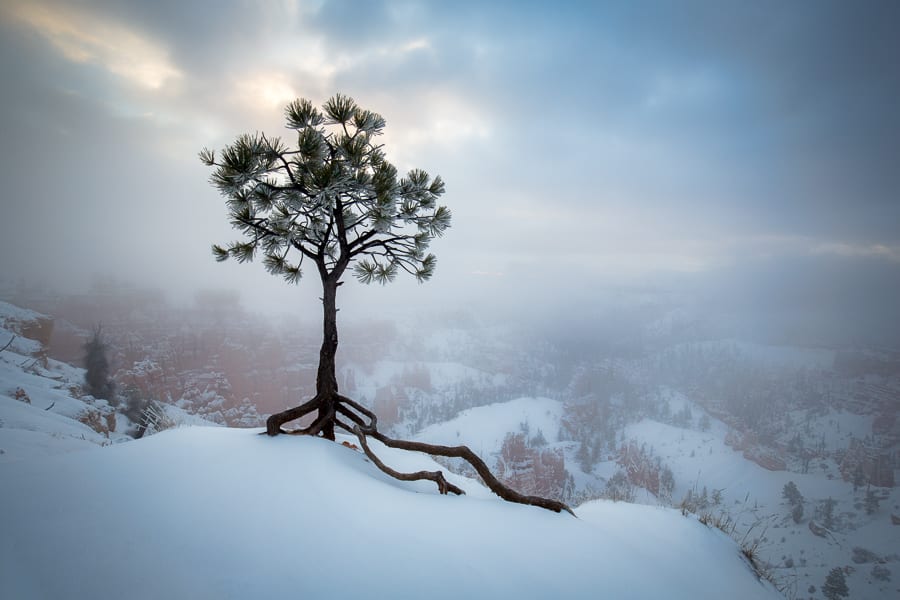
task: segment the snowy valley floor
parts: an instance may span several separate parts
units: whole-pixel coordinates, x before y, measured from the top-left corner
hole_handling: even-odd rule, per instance
[[[501,501],[475,481],[448,475],[469,493],[463,497],[438,496],[431,482],[400,483],[383,475],[358,451],[317,438],[256,435],[256,430],[186,427],[161,433],[136,442],[0,465],[3,492],[0,502],[0,597],[7,598],[506,598],[779,598],[772,586],[757,579],[732,539],[670,509],[595,500],[576,509],[579,518]],[[436,468],[428,457],[379,448],[380,455],[397,470]]]

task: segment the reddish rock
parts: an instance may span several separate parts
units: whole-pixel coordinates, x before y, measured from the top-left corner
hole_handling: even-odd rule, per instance
[[[760,447],[751,447],[744,450],[743,456],[747,459],[770,471],[783,471],[787,469],[786,463],[772,452]]]

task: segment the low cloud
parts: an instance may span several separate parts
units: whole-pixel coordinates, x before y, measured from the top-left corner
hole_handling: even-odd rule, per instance
[[[158,90],[180,79],[184,75],[171,61],[165,48],[139,31],[95,14],[84,12],[68,5],[49,5],[32,2],[15,2],[7,8],[13,17],[42,36],[69,61],[97,65],[132,84],[151,90]]]

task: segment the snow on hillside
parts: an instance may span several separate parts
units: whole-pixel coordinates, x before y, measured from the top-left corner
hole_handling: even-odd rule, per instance
[[[133,425],[125,416],[115,413],[106,401],[81,396],[81,385],[84,380],[85,370],[46,357],[46,348],[38,341],[24,336],[23,332],[39,332],[40,322],[51,323],[50,317],[0,301],[0,348],[11,342],[0,354],[0,463],[83,450],[132,440],[125,432]],[[161,409],[173,423],[185,425],[214,425],[208,421],[170,405],[160,405]]]
[[[470,493],[462,497],[438,495],[431,482],[403,483],[384,476],[358,451],[317,438],[282,436],[272,439],[247,429],[181,428],[130,443],[84,452],[0,465],[4,491],[0,500],[0,598],[45,598],[497,598],[779,598],[776,591],[753,574],[734,543],[724,535],[670,509],[596,501],[576,509],[580,518],[500,501],[475,482],[453,475],[448,477]],[[399,469],[437,468],[428,457],[377,447],[383,459]]]
[[[25,323],[35,321],[42,318],[46,318],[45,316],[33,310],[17,306],[4,301],[0,301],[0,324],[5,328],[10,328],[12,323]]]
[[[456,417],[448,421],[427,427],[416,435],[416,439],[432,443],[452,445],[466,444],[477,453],[485,455],[498,453],[508,432],[519,432],[527,428],[530,435],[536,435],[539,430],[548,443],[556,442],[562,415],[562,405],[557,401],[546,398],[520,398],[514,400],[465,410]]]
[[[853,599],[876,600],[892,596],[898,585],[872,576],[878,563],[889,563],[888,570],[896,573],[900,549],[900,527],[891,525],[890,512],[896,510],[900,497],[897,488],[876,490],[881,499],[881,508],[870,516],[862,509],[866,488],[854,491],[852,483],[841,480],[835,464],[821,466],[807,474],[764,469],[724,443],[727,426],[712,418],[709,431],[677,427],[646,419],[625,428],[625,438],[647,445],[673,470],[676,484],[672,497],[678,501],[690,492],[695,495],[705,490],[710,498],[717,489],[722,499],[720,505],[711,505],[705,510],[713,514],[728,514],[736,521],[738,533],[751,531],[751,536],[762,535],[759,556],[771,565],[773,575],[784,584],[796,583],[800,598],[810,584],[822,585],[830,569],[837,566],[850,568],[846,578]],[[817,510],[828,497],[835,501],[835,525],[825,536],[816,536],[809,527],[810,520],[823,524]],[[783,487],[792,480],[804,497],[805,515],[798,524],[790,516],[791,508],[782,496]],[[645,490],[635,497],[638,502],[655,504],[659,501]],[[855,548],[860,548],[872,554],[865,561]],[[844,429],[851,429],[858,419],[849,418]]]
[[[95,447],[126,438],[120,435],[105,436],[78,420],[91,411],[92,407],[72,395],[72,391],[83,381],[84,370],[43,357],[41,342],[23,336],[21,332],[34,323],[48,318],[33,311],[20,308],[0,301],[0,348],[13,341],[0,355],[0,462],[7,462]]]

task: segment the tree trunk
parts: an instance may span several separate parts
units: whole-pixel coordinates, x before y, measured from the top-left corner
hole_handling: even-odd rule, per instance
[[[335,360],[338,343],[336,297],[339,273],[343,271],[343,266],[337,270],[337,274],[326,275],[320,264],[320,271],[323,275],[323,337],[317,374],[317,392],[314,398],[299,406],[270,416],[267,421],[267,434],[273,436],[284,433],[280,426],[317,410],[317,418],[307,427],[291,431],[298,434],[319,435],[334,442],[336,426],[356,435],[365,453],[378,468],[390,476],[403,481],[430,480],[436,483],[441,494],[465,494],[463,490],[447,481],[441,471],[420,471],[409,473],[396,471],[385,464],[376,456],[366,442],[366,436],[371,436],[391,448],[415,451],[438,456],[461,458],[473,466],[487,486],[502,499],[512,502],[536,506],[557,512],[564,510],[575,515],[565,503],[536,496],[528,496],[518,493],[501,482],[492,474],[484,461],[466,446],[451,447],[391,439],[377,431],[377,417],[372,411],[349,398],[339,395],[336,375]],[[338,419],[338,414],[349,419],[350,423]]]
[[[316,386],[317,396],[322,400],[317,419],[320,423],[323,437],[331,440],[335,440],[334,426],[335,404],[337,400],[338,388],[336,375],[335,360],[338,343],[338,335],[336,317],[336,296],[338,284],[337,279],[332,276],[323,280],[323,338],[318,366]]]
[[[274,436],[282,432],[281,425],[300,418],[318,409],[317,417],[309,427],[294,431],[298,433],[322,434],[326,439],[335,440],[335,418],[338,399],[338,387],[336,375],[335,360],[338,345],[336,295],[339,284],[336,276],[323,276],[323,335],[316,381],[316,395],[309,401],[299,406],[271,415],[266,422],[268,435]]]

